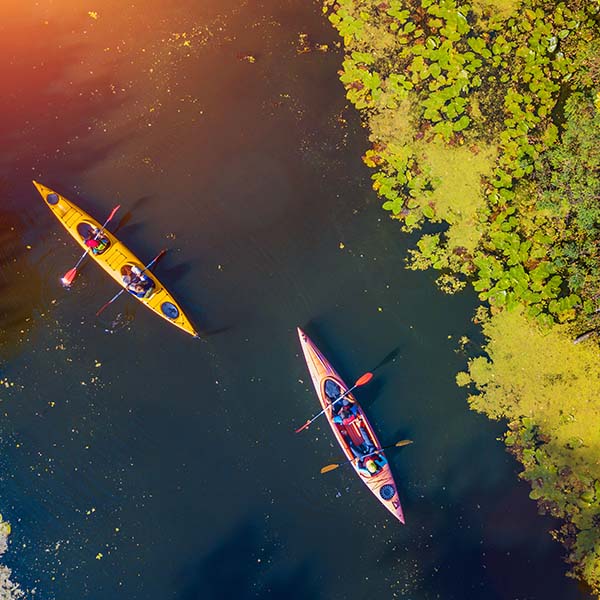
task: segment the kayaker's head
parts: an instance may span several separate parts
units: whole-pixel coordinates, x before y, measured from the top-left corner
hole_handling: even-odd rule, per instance
[[[371,458],[366,461],[366,467],[368,471],[372,474],[374,474],[378,471],[378,467],[375,461]]]

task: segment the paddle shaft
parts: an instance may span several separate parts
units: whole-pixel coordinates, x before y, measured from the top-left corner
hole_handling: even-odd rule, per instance
[[[155,258],[146,265],[142,271],[131,280],[129,284],[121,290],[111,299],[97,311],[96,316],[98,316],[111,304],[122,294],[128,289],[127,286],[138,281],[143,273],[150,268],[153,264],[157,262],[162,255],[166,253],[166,249],[163,249]]]
[[[109,222],[120,207],[120,205],[117,205],[110,214],[105,222],[92,239],[96,240],[102,233],[104,229]],[[74,268],[75,271],[88,254],[92,248],[88,248],[80,258]]]
[[[398,447],[411,444],[413,440],[402,440],[396,443],[375,450],[360,457],[356,457],[350,460],[337,464],[332,464],[322,468],[321,473],[329,472],[347,464],[353,463],[357,461],[379,453],[383,451],[394,447]]]
[[[298,433],[309,426],[316,419],[323,414],[330,408],[332,408],[335,404],[341,400],[353,390],[357,387],[366,383],[372,378],[372,374],[368,373],[358,379],[355,384],[321,411],[316,415],[305,423],[302,427],[296,430],[296,433]],[[365,377],[367,381],[362,381]],[[366,377],[368,374],[370,377]]]

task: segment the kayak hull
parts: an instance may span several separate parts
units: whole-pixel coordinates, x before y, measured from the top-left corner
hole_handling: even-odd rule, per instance
[[[60,194],[38,182],[32,181],[47,205],[63,226],[89,256],[107,272],[121,287],[128,289],[122,277],[133,266],[143,271],[145,265],[121,242],[111,233],[106,230],[102,230],[102,238],[108,240],[107,248],[100,254],[94,254],[85,244],[81,232],[86,229],[91,228],[101,229],[102,225],[87,213]],[[175,299],[151,271],[145,271],[144,275],[153,285],[152,294],[145,298],[129,293],[151,310],[176,327],[195,337],[199,337],[197,332]]]
[[[381,469],[374,475],[367,476],[359,469],[357,460],[348,442],[348,438],[341,434],[339,426],[333,421],[332,411],[329,407],[331,402],[325,392],[325,385],[327,381],[334,381],[341,389],[342,393],[346,392],[349,388],[332,366],[306,334],[298,327],[298,335],[311,378],[321,405],[325,411],[325,415],[337,440],[358,476],[374,495],[394,517],[404,524],[405,520],[396,485],[387,460]],[[361,424],[377,449],[382,447],[364,412],[351,392],[345,396],[350,402],[354,409]],[[377,454],[386,458],[383,450],[378,450]]]

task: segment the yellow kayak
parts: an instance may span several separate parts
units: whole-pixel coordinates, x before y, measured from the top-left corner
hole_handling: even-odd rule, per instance
[[[50,209],[65,228],[85,251],[122,287],[147,307],[166,320],[194,337],[199,335],[172,295],[150,271],[144,271],[144,265],[127,247],[106,230],[96,237],[103,226],[80,208],[53,190],[33,180],[33,183]],[[85,242],[93,237],[97,240],[96,247],[92,249]]]

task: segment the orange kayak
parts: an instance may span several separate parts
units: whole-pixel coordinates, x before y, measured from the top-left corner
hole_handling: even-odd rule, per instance
[[[315,345],[299,327],[298,334],[307,365],[321,405],[337,440],[358,476],[375,496],[401,523],[405,523],[404,517],[395,482],[389,465],[378,439],[361,407],[351,393],[328,408],[334,401],[346,392],[349,388]]]

